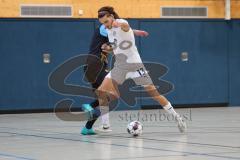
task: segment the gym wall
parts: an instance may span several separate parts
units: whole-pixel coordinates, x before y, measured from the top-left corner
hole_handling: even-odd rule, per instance
[[[191,6],[189,7],[198,6],[204,6],[208,7],[209,13],[208,18],[225,18],[225,0],[33,0],[16,0],[12,1],[8,0],[0,0],[0,17],[6,17],[4,18],[15,17],[20,17],[20,5],[27,4],[46,4],[44,5],[53,4],[60,4],[71,5],[73,8],[73,18],[96,18],[97,16],[96,11],[101,7],[107,5],[114,6],[118,12],[121,17],[126,18],[160,18],[160,7],[167,6],[182,6],[186,7]],[[239,10],[240,6],[240,0],[231,0],[231,18],[240,18],[240,14]],[[79,15],[79,10],[83,10],[83,15]]]
[[[149,0],[147,6],[152,8],[143,14],[142,8],[146,8],[143,4],[143,0],[125,1],[132,5],[127,5],[121,1],[108,1],[108,4],[114,6],[121,16],[128,17],[132,28],[145,30],[149,32],[151,36],[144,38],[136,38],[136,42],[140,53],[144,61],[149,61],[158,62],[166,65],[169,69],[168,73],[161,78],[174,84],[174,90],[166,95],[171,100],[174,105],[197,104],[224,104],[230,106],[240,106],[240,44],[240,25],[239,14],[236,12],[232,12],[233,19],[228,21],[224,20],[224,10],[220,9],[212,13],[209,10],[209,19],[163,19],[159,18],[160,13],[159,6],[160,3],[167,3],[167,1],[159,1]],[[50,90],[48,84],[48,76],[57,66],[66,60],[76,55],[88,53],[89,44],[95,27],[100,24],[96,18],[96,14],[98,7],[106,4],[106,1],[97,1],[97,4],[91,5],[91,1],[75,0],[70,1],[64,0],[38,1],[46,3],[72,3],[76,9],[84,9],[84,14],[81,19],[76,13],[73,18],[19,18],[19,4],[32,2],[26,0],[11,2],[4,0],[0,0],[0,16],[5,18],[0,18],[0,77],[1,81],[0,86],[0,111],[11,110],[39,110],[48,109],[52,110],[56,102],[64,98],[73,98],[78,106],[91,100],[91,99],[67,95],[61,95]],[[202,5],[206,4],[215,8],[224,4],[223,2],[215,1],[207,1],[173,1],[172,4],[188,4],[192,3]],[[77,84],[83,84],[81,68],[72,73],[66,82]],[[134,108],[139,108],[143,105],[155,105],[156,103],[152,100],[145,100],[139,99],[137,104]],[[51,56],[51,63],[47,64],[43,63],[43,54],[48,52]],[[185,62],[180,59],[182,51],[189,53],[189,61]],[[232,1],[232,9],[237,8],[240,2]],[[121,104],[118,109],[131,109],[125,105]],[[136,7],[131,6],[135,4]]]

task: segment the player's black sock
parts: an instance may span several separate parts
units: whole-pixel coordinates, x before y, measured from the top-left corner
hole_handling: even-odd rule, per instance
[[[99,102],[100,101],[97,100],[93,101],[90,105],[94,108],[95,108],[99,106]]]
[[[88,121],[87,122],[85,126],[87,129],[91,129],[93,125],[97,119],[92,120]]]
[[[91,129],[95,122],[96,122],[97,118],[89,121],[88,120],[85,126],[87,129]],[[97,108],[99,104],[98,100],[96,100],[94,101],[90,104],[95,110],[96,106]]]

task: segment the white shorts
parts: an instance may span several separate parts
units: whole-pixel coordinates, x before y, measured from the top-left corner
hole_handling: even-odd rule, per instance
[[[142,63],[135,63],[137,64],[131,63],[133,64],[128,64],[120,66],[114,66],[112,70],[109,72],[105,78],[110,78],[116,81],[119,85],[123,84],[125,80],[130,79],[132,79],[135,83],[137,85],[143,85],[141,86],[148,85],[153,84],[153,83],[148,73],[148,72]]]

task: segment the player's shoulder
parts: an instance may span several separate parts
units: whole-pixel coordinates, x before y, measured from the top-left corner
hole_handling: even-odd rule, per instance
[[[117,22],[123,23],[127,23],[129,22],[125,19],[116,19]]]
[[[105,37],[109,36],[108,35],[107,30],[103,24],[99,27],[100,34]]]

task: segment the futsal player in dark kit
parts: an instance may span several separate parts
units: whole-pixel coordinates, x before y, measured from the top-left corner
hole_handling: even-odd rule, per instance
[[[84,68],[85,72],[86,79],[90,82],[94,93],[94,90],[98,88],[101,84],[104,78],[108,73],[107,66],[108,68],[107,59],[107,52],[102,51],[102,47],[103,45],[108,43],[108,40],[106,30],[105,30],[103,25],[101,26],[96,28],[96,29],[92,38],[91,44],[90,46],[90,50],[89,54],[92,55],[96,56],[96,58],[88,56],[87,61],[87,66]],[[96,120],[97,119],[93,119],[88,121],[85,126],[80,133],[85,134],[93,134],[95,133],[93,129],[92,130],[92,126]],[[91,104],[84,104],[82,105],[82,109],[86,112],[90,112],[99,105],[98,100],[94,100]],[[110,129],[108,128],[110,127],[103,123],[103,129]]]

